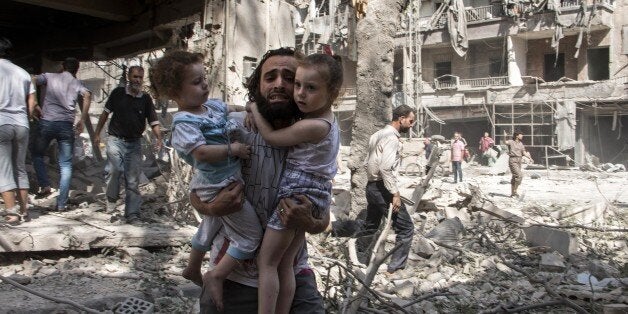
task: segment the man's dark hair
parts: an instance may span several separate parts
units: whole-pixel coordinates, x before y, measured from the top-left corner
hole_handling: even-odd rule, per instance
[[[79,62],[76,58],[68,57],[63,61],[62,65],[64,69],[74,75],[78,72],[79,66]]]
[[[416,110],[407,105],[403,104],[393,109],[392,117],[392,121],[398,121],[400,117],[404,116],[407,117],[410,113],[414,113],[416,116]]]
[[[512,139],[515,140],[516,140],[517,137],[523,133],[519,132],[514,132],[513,135]]]
[[[13,48],[13,46],[11,42],[6,38],[4,37],[0,37],[0,58],[3,58],[7,56],[9,51]]]
[[[247,81],[245,85],[248,91],[247,96],[248,100],[253,102],[259,99],[259,90],[263,64],[271,57],[276,56],[292,56],[298,59],[302,58],[302,54],[290,47],[283,47],[276,49],[270,50],[265,53],[252,74]]]

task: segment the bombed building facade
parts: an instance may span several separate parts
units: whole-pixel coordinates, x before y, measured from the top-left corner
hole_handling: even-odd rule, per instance
[[[628,133],[624,127],[628,121],[628,42],[625,1],[590,0],[584,1],[498,1],[437,0],[433,1],[412,1],[402,18],[396,40],[393,105],[404,103],[417,107],[422,120],[414,136],[441,134],[448,137],[455,131],[461,131],[473,150],[478,140],[486,130],[500,142],[517,131],[525,135],[525,141],[537,163],[564,165],[581,165],[594,160],[626,164],[628,159],[627,140]],[[329,16],[308,15],[313,25],[321,24],[318,20],[327,20],[330,25],[348,25],[349,31],[339,28],[329,34],[329,27],[313,28],[311,38],[318,39],[318,50],[328,46],[351,61],[352,53],[352,22],[342,14],[342,8],[348,8],[360,16],[359,7],[346,2],[320,1],[329,4]],[[355,85],[350,81],[345,83],[346,91],[336,110],[341,121],[350,119],[355,103]],[[345,127],[344,140],[350,139],[350,129]],[[345,62],[346,72],[352,72],[351,63]]]

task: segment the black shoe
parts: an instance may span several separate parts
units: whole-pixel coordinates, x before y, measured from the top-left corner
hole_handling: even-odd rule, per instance
[[[143,223],[139,216],[132,216],[126,219],[126,223],[129,224],[136,225],[141,224]]]
[[[50,187],[46,187],[41,189],[35,194],[35,199],[39,199],[44,198],[52,194],[52,188]]]

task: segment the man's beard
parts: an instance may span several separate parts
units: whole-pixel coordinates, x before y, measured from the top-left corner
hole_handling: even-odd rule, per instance
[[[267,101],[267,99],[258,93],[255,98],[256,98],[256,102],[259,112],[263,116],[265,120],[272,124],[275,120],[291,121],[296,120],[300,118],[302,114],[293,99],[289,96],[290,100],[285,102],[272,104]]]
[[[142,84],[129,83],[129,90],[133,92],[134,93],[138,93],[140,92],[142,88]]]
[[[410,129],[410,127],[406,127],[400,126],[399,132],[402,133],[407,133]]]

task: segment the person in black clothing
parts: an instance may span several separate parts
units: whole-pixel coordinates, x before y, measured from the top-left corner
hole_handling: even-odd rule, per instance
[[[139,66],[131,66],[128,72],[128,84],[124,87],[119,87],[113,90],[99,119],[94,140],[99,145],[101,132],[108,118],[109,114],[114,113],[108,127],[107,154],[108,163],[105,169],[107,206],[106,211],[112,214],[116,209],[116,202],[119,197],[120,184],[119,177],[123,173],[125,181],[125,216],[127,223],[133,223],[140,220],[140,208],[142,201],[139,189],[139,182],[141,170],[141,139],[147,122],[148,122],[156,139],[155,148],[158,152],[162,147],[162,138],[156,112],[151,97],[142,91],[142,87],[144,75],[144,69]]]

